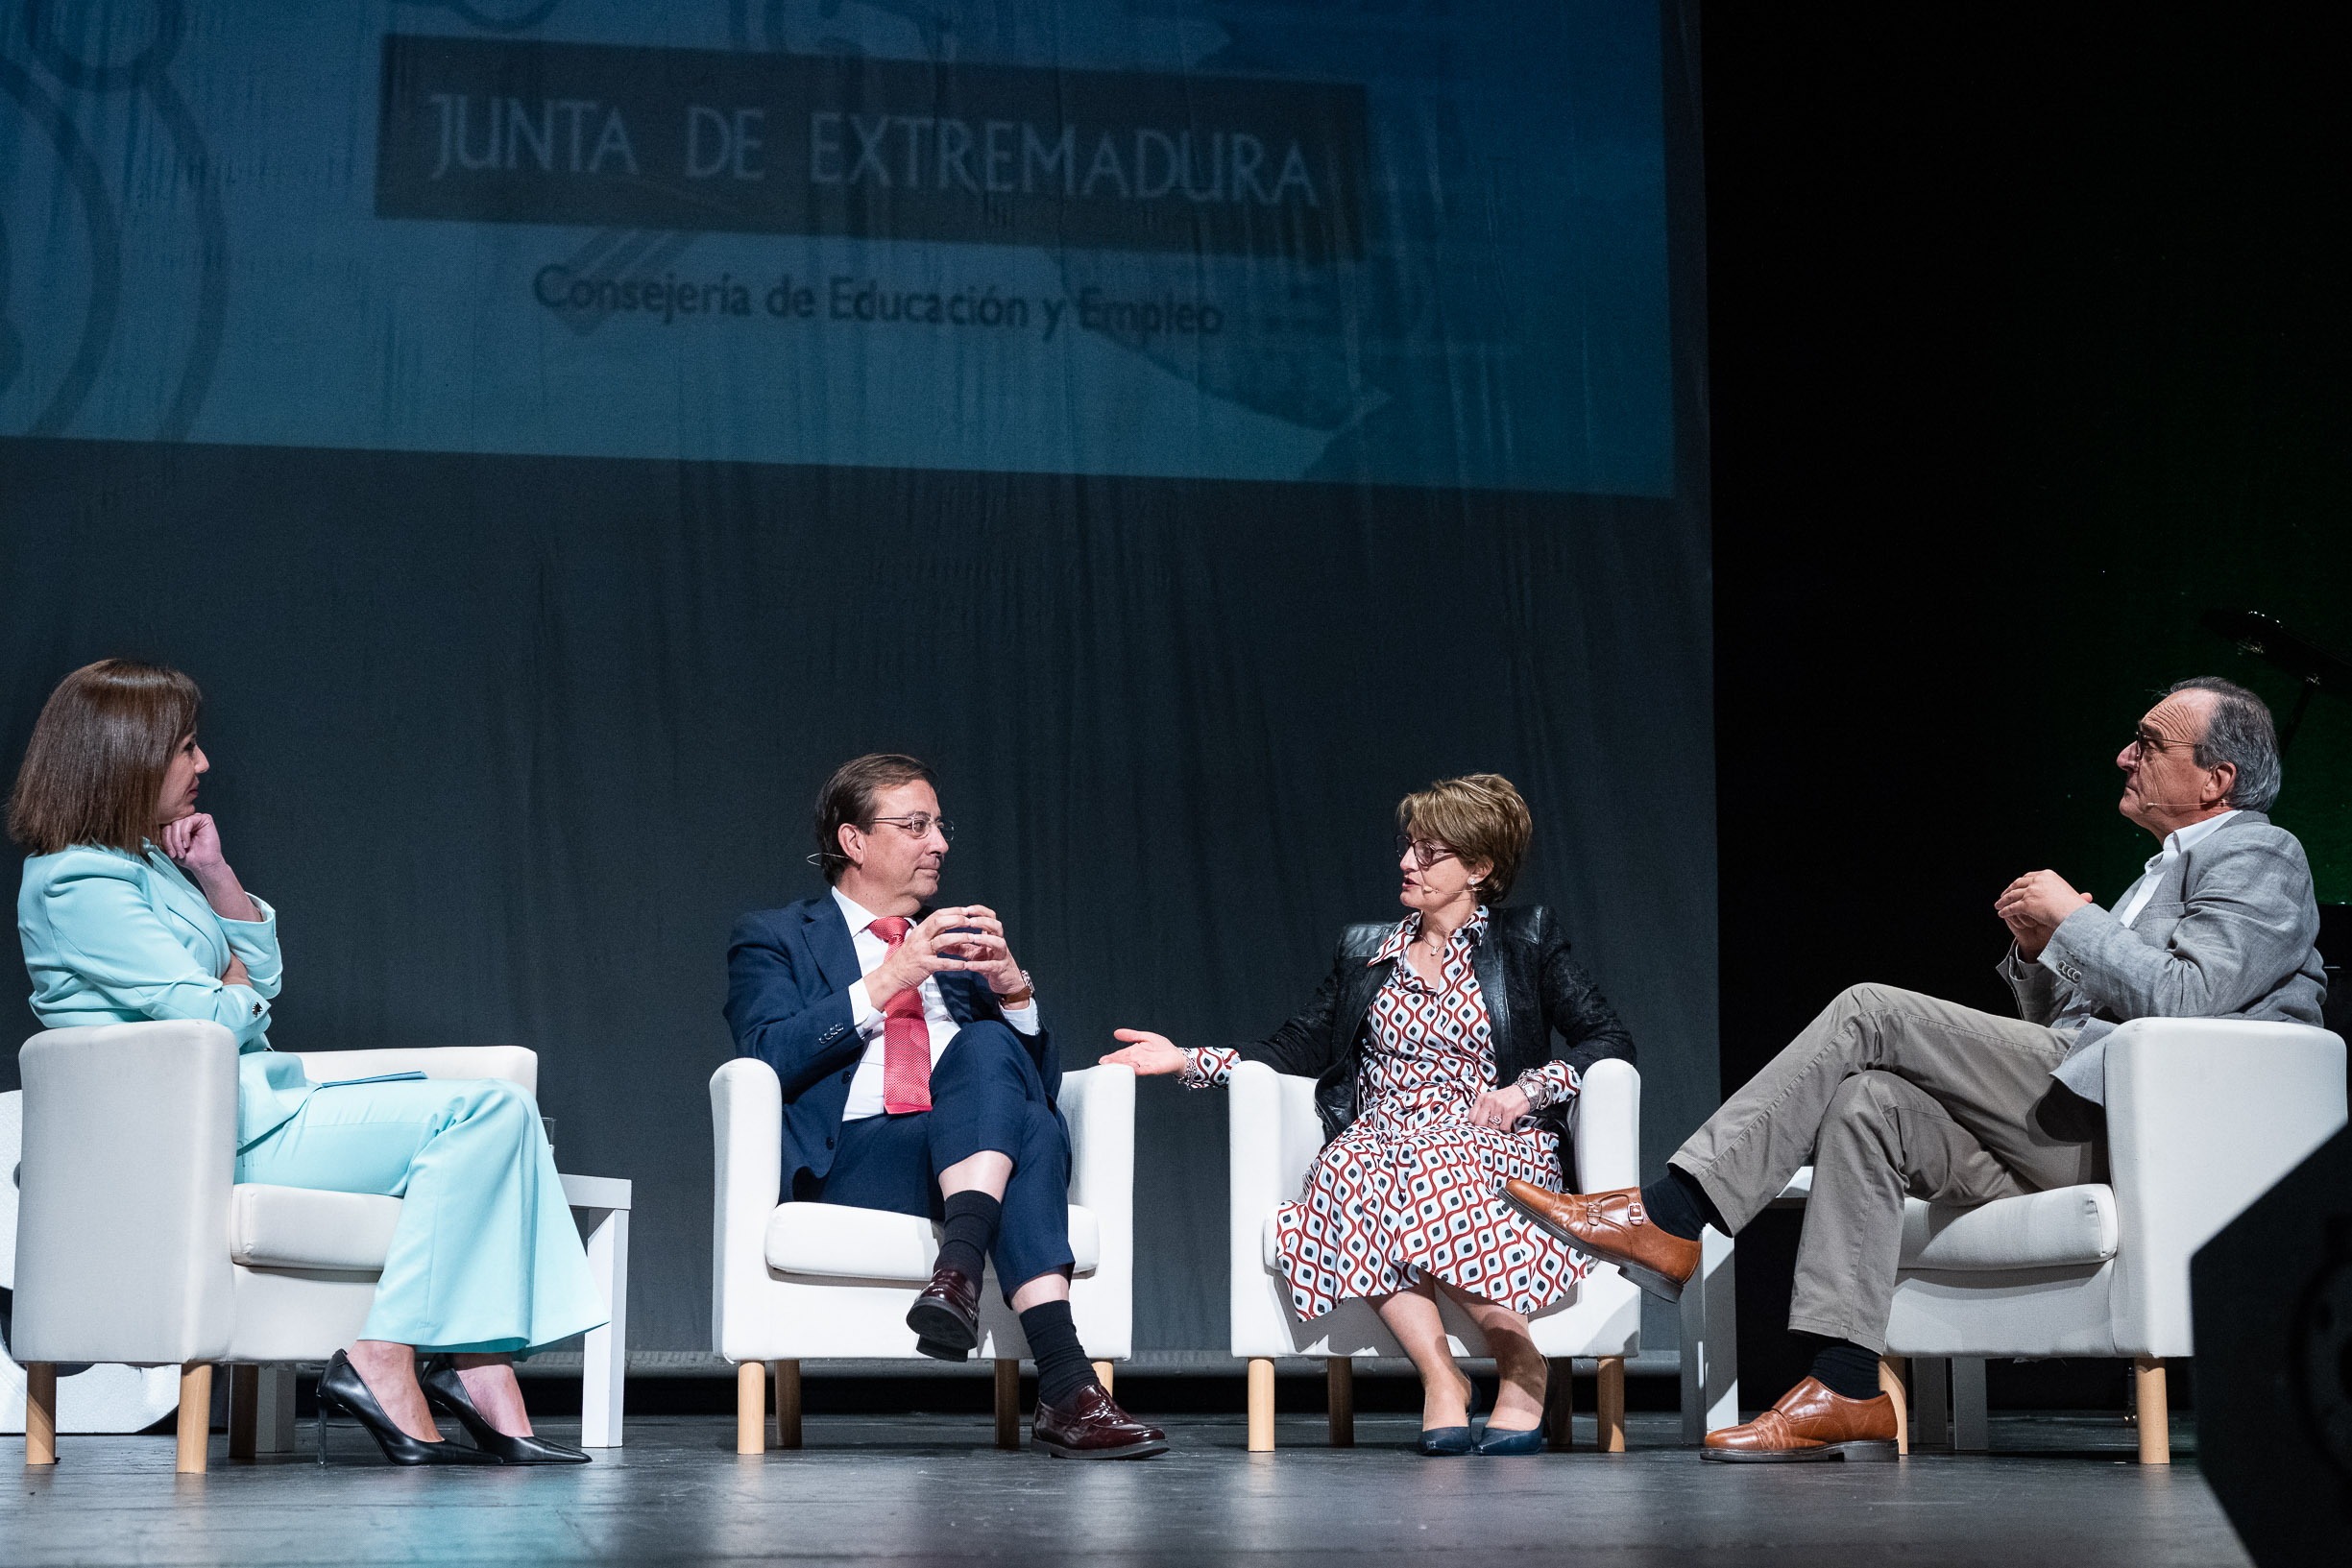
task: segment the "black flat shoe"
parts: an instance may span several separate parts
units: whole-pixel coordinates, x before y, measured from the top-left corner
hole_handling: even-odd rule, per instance
[[[535,1435],[518,1436],[498,1432],[474,1407],[454,1365],[443,1364],[419,1381],[430,1406],[459,1420],[480,1451],[506,1465],[576,1464],[592,1462],[592,1457],[579,1448]]]
[[[369,1432],[389,1462],[402,1466],[492,1464],[498,1462],[495,1457],[478,1449],[445,1441],[427,1442],[402,1432],[387,1415],[344,1351],[338,1350],[329,1360],[317,1387],[319,1462],[326,1465],[327,1419],[329,1410],[351,1416]]]

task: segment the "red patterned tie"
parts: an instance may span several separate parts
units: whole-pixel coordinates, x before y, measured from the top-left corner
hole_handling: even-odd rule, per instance
[[[930,1035],[919,989],[899,991],[885,1006],[885,1110],[891,1115],[928,1110],[933,1106],[928,1085],[931,1064]],[[904,917],[880,917],[867,928],[888,944],[885,958],[902,945],[911,923]]]

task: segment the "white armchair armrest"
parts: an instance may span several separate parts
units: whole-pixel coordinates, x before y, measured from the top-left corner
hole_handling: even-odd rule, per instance
[[[211,1022],[171,1021],[50,1030],[33,1037],[19,1053],[25,1099],[12,1345],[18,1362],[187,1363],[216,1359],[228,1353],[236,1315],[227,1226],[238,1110],[237,1049],[230,1031]]]
[[[767,1282],[764,1231],[780,1197],[782,1145],[781,1082],[772,1068],[756,1058],[739,1057],[721,1065],[710,1081],[715,1139],[715,1190],[713,1248],[713,1344],[721,1356],[736,1362],[759,1359],[760,1347],[752,1340],[765,1323],[759,1292]]]
[[[290,1053],[301,1059],[304,1075],[317,1083],[419,1071],[431,1079],[500,1078],[515,1082],[536,1098],[536,1052],[521,1047],[468,1048],[402,1048],[338,1050],[310,1050]]]
[[[1070,1127],[1073,1146],[1069,1203],[1091,1211],[1097,1222],[1101,1248],[1095,1267],[1089,1274],[1094,1297],[1088,1301],[1088,1352],[1097,1360],[1123,1360],[1131,1355],[1135,1073],[1126,1066],[1100,1066],[1063,1073],[1057,1102]]]
[[[1583,1193],[1605,1192],[1640,1184],[1640,1075],[1632,1063],[1611,1057],[1594,1063],[1581,1077],[1581,1092],[1570,1113],[1575,1167],[1571,1191]]]
[[[2193,1354],[2188,1268],[2194,1252],[2346,1122],[2345,1045],[2324,1029],[2286,1024],[2197,1019],[2144,1019],[2125,1024],[2107,1038],[2104,1067],[2111,1177],[2118,1203],[2119,1240],[2114,1317],[2119,1343],[2138,1354],[2177,1357]]]

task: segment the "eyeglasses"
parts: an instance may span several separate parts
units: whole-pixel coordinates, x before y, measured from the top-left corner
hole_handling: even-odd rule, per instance
[[[2134,738],[2124,749],[2136,763],[2149,755],[2163,755],[2170,743],[2166,738],[2143,727],[2135,733]],[[2180,742],[2191,745],[2194,754],[2194,743]]]
[[[945,841],[952,842],[955,835],[955,825],[948,819],[919,813],[901,817],[875,817],[876,824],[888,823],[899,828],[913,838],[919,840],[925,837],[935,828]]]
[[[1394,839],[1395,852],[1401,859],[1410,851],[1418,869],[1425,869],[1456,854],[1452,849],[1436,840],[1426,839],[1415,839],[1405,834],[1397,834]]]

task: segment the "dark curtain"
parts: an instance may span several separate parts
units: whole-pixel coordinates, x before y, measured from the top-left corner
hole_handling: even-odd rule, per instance
[[[1491,768],[1515,779],[1538,815],[1537,854],[1516,899],[1551,904],[1638,1042],[1653,1148],[1711,1107],[1715,1014],[1708,535],[1687,503],[1255,485],[17,440],[0,443],[0,571],[9,587],[0,735],[13,760],[50,686],[71,666],[111,653],[168,660],[206,687],[206,799],[241,876],[280,908],[289,979],[273,1037],[281,1048],[518,1043],[535,1049],[562,1168],[637,1181],[632,1338],[647,1348],[706,1344],[711,1140],[705,1081],[731,1049],[720,1017],[725,935],[737,914],[812,892],[810,802],[831,766],[867,749],[906,749],[934,763],[958,832],[944,896],[1001,909],[1069,1068],[1090,1063],[1123,1024],[1212,1044],[1268,1029],[1313,990],[1341,925],[1394,910],[1391,811],[1399,795],[1440,776]],[[1138,1346],[1216,1350],[1224,1345],[1224,1102],[1161,1079],[1144,1086],[1138,1125]]]

